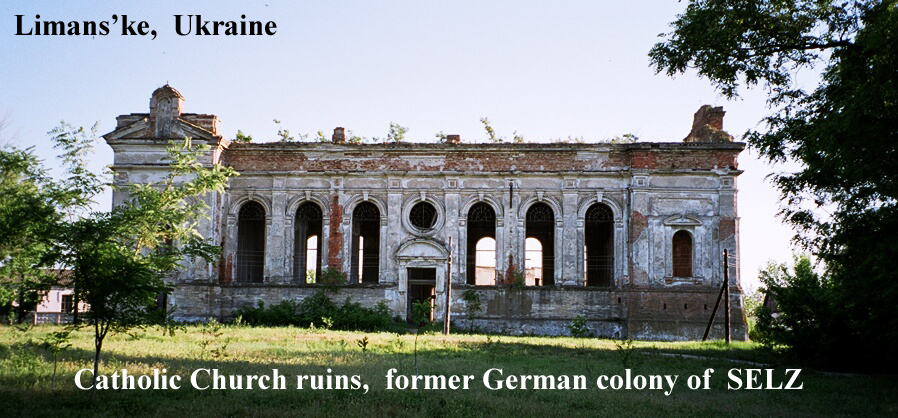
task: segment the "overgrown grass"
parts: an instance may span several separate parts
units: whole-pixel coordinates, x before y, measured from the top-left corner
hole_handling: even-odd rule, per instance
[[[90,367],[92,336],[88,331],[72,332],[72,347],[58,353],[57,378],[53,379],[53,351],[40,343],[62,327],[42,326],[23,332],[3,325],[0,329],[0,416],[203,417],[246,416],[485,416],[709,416],[898,416],[898,380],[888,376],[851,376],[820,374],[805,370],[800,374],[803,390],[727,390],[727,369],[755,367],[729,361],[735,359],[768,363],[777,358],[753,344],[635,342],[627,345],[613,340],[482,335],[421,335],[417,342],[417,366],[420,374],[475,375],[471,390],[385,390],[385,376],[389,368],[410,376],[415,373],[415,335],[330,331],[295,328],[257,328],[225,326],[212,335],[202,326],[192,326],[172,337],[165,337],[159,328],[111,336],[105,346],[101,373],[108,375],[125,367],[130,375],[151,374],[154,367],[183,376],[180,391],[100,390],[92,403],[73,383],[76,370]],[[506,374],[587,375],[588,390],[486,390],[482,383],[482,373],[491,368],[502,368]],[[222,374],[269,375],[274,368],[288,377],[288,390],[196,390],[190,387],[189,374],[199,368],[218,368]],[[594,385],[597,376],[623,374],[626,367],[633,369],[633,374],[674,374],[680,376],[670,397],[660,391],[598,390]],[[371,390],[366,394],[350,390],[296,390],[294,374],[326,375],[329,367],[333,374],[360,375]],[[701,373],[707,368],[715,368],[710,390],[688,390],[686,377]],[[225,355],[210,356],[210,350],[223,347]],[[782,376],[784,364],[776,364],[777,376]],[[673,353],[702,358],[667,355]]]

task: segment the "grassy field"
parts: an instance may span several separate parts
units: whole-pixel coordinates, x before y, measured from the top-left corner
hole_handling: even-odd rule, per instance
[[[216,338],[195,325],[168,338],[155,328],[108,337],[99,373],[109,375],[124,368],[132,375],[151,375],[154,368],[167,369],[167,375],[181,375],[181,390],[98,390],[94,401],[88,401],[88,392],[76,388],[74,377],[77,370],[91,367],[93,340],[87,329],[72,334],[72,347],[59,354],[57,376],[53,378],[53,353],[41,344],[50,333],[63,328],[51,326],[36,327],[24,332],[0,325],[0,417],[32,416],[177,417],[384,416],[552,416],[673,416],[718,417],[741,416],[898,416],[898,381],[895,377],[835,375],[801,371],[802,390],[727,390],[729,369],[760,367],[731,360],[775,362],[775,358],[751,344],[691,343],[636,342],[629,348],[610,340],[472,335],[421,335],[416,341],[415,335],[341,332],[290,328],[253,328],[223,327]],[[196,390],[190,386],[190,373],[199,368],[216,368],[225,375],[271,375],[274,368],[287,377],[286,390]],[[487,390],[482,381],[483,373],[492,368],[502,368],[505,375],[584,375],[588,384],[585,390]],[[416,372],[422,375],[473,375],[469,390],[386,390],[386,375],[389,368],[409,377]],[[628,367],[633,375],[679,375],[669,397],[660,390],[598,390],[595,380],[600,376],[624,375]],[[332,375],[358,375],[371,390],[328,390],[296,389],[296,375],[326,375],[329,367]],[[716,369],[710,380],[710,390],[689,390],[687,376],[702,373],[708,368]],[[783,379],[785,365],[776,364],[776,381]]]

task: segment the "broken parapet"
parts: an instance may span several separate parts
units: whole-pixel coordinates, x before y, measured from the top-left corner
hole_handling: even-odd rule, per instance
[[[683,141],[687,142],[732,142],[734,138],[723,129],[723,118],[726,112],[720,107],[713,107],[709,105],[702,105],[694,115],[694,119],[691,131]]]

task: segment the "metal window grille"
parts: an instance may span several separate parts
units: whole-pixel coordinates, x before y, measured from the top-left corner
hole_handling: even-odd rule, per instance
[[[432,229],[437,219],[437,211],[432,204],[425,202],[419,202],[410,209],[409,219],[412,225],[421,229]]]

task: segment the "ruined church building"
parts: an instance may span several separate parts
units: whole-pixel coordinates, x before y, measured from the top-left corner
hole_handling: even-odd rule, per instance
[[[188,262],[173,280],[168,302],[180,319],[228,318],[239,307],[290,300],[299,301],[321,289],[323,278],[335,269],[347,279],[334,297],[339,304],[347,298],[371,308],[383,300],[394,314],[406,319],[416,301],[432,298],[434,320],[444,317],[447,274],[451,276],[451,319],[456,325],[512,334],[567,335],[570,322],[579,315],[595,335],[649,339],[700,339],[723,284],[723,249],[729,250],[730,304],[734,339],[746,338],[738,264],[739,238],[736,198],[737,156],[745,147],[722,130],[723,109],[704,106],[696,113],[691,133],[681,142],[639,143],[464,143],[451,134],[444,143],[347,144],[343,128],[336,128],[331,142],[236,143],[223,138],[215,115],[184,113],[184,96],[166,84],[152,93],[149,112],[119,115],[116,130],[103,136],[114,151],[115,182],[119,185],[160,181],[166,174],[165,148],[170,140],[189,137],[212,147],[202,162],[226,164],[239,172],[224,193],[206,195],[210,218],[199,221],[202,235],[223,247],[220,263]],[[474,311],[465,306],[473,291],[480,297],[481,309]],[[722,337],[722,320],[719,313],[711,337]],[[116,190],[114,205],[128,197]]]

